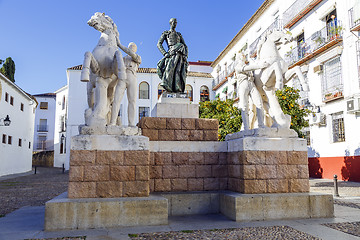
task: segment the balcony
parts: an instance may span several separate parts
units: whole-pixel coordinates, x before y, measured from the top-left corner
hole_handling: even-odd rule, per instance
[[[52,142],[48,140],[44,141],[40,141],[35,143],[35,145],[34,145],[36,149],[34,150],[41,151],[50,151],[54,150],[54,147],[53,142]]]
[[[360,31],[360,10],[356,11],[355,12],[355,7],[354,7],[349,10],[349,21],[350,31]],[[357,5],[358,9],[360,7],[360,3],[358,7]]]
[[[37,132],[48,132],[48,125],[37,125]]]
[[[297,0],[284,12],[283,17],[284,24],[284,28],[290,28],[294,25],[308,13],[314,8],[321,2],[324,0]]]
[[[342,26],[340,21],[334,21],[326,25],[326,27],[316,32],[309,38],[304,41],[299,45],[297,47],[293,48],[285,54],[285,61],[289,64],[289,68],[300,65],[312,58],[318,55],[331,47],[342,41]]]
[[[283,28],[283,21],[280,19],[276,19],[268,28],[264,30],[260,36],[249,46],[249,52],[251,57],[255,57],[256,55],[257,46],[261,38],[266,35],[267,32],[275,29],[278,30],[282,30]]]

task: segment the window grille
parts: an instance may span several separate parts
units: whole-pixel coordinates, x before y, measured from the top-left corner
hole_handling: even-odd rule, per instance
[[[333,142],[344,142],[345,140],[345,139],[344,120],[342,111],[341,113],[332,114],[332,122],[333,138]]]
[[[143,117],[149,117],[149,107],[139,107],[139,120]]]
[[[342,92],[343,88],[342,75],[341,71],[342,71],[341,61],[340,56],[332,59],[324,63],[324,67],[322,85],[322,89],[323,97],[328,94],[333,94],[337,92]]]

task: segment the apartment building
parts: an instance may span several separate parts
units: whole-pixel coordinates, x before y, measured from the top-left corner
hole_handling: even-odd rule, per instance
[[[256,49],[261,38],[271,30],[276,29],[286,29],[290,31],[294,41],[289,44],[280,46],[279,51],[291,68],[298,66],[308,66],[307,78],[310,88],[309,92],[300,91],[301,98],[299,102],[302,107],[310,109],[313,113],[309,117],[310,127],[304,130],[307,136],[310,176],[316,177],[331,178],[336,174],[341,179],[355,181],[360,181],[360,139],[357,135],[360,131],[360,74],[360,43],[359,39],[360,23],[360,4],[358,0],[266,0],[219,55],[212,64],[214,77],[213,90],[220,99],[232,98],[237,100],[237,84],[234,69],[235,54],[242,51],[248,54],[249,58],[256,59]],[[298,79],[294,79],[289,85],[302,90]]]

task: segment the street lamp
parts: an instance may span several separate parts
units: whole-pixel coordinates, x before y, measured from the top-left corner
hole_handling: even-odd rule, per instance
[[[11,122],[10,117],[9,119],[9,115],[7,115],[5,119],[3,118],[0,119],[0,126],[9,126]]]

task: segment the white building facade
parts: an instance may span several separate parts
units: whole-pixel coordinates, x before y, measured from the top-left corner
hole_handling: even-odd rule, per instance
[[[213,89],[219,99],[237,98],[236,83],[234,71],[234,55],[242,50],[253,57],[260,37],[271,29],[287,29],[291,32],[294,42],[281,47],[280,52],[290,67],[309,65],[307,77],[310,88],[309,93],[301,92],[300,104],[314,112],[309,117],[310,127],[304,130],[308,138],[308,150],[310,176],[317,177],[332,178],[335,173],[341,179],[355,181],[360,181],[360,139],[358,135],[360,131],[360,85],[359,76],[360,43],[359,39],[360,19],[360,0],[266,0],[233,39],[212,64],[214,80]],[[300,89],[298,82],[295,78],[289,85]]]
[[[54,139],[55,123],[56,97],[56,93],[45,93],[43,94],[39,94],[33,95],[36,99],[38,103],[36,110],[35,116],[34,131],[34,136],[33,143],[34,141],[33,152],[48,151],[54,151]]]
[[[58,105],[55,119],[61,119],[61,116],[66,116],[66,131],[58,134],[55,131],[55,153],[54,164],[65,164],[65,169],[69,169],[70,151],[70,141],[71,137],[79,134],[79,125],[84,124],[84,112],[87,107],[88,109],[86,83],[80,81],[80,77],[82,65],[67,69],[67,87],[61,89],[56,92],[57,98],[57,105],[65,98],[65,109],[60,109]],[[138,95],[137,103],[136,122],[142,117],[149,116],[155,116],[154,108],[163,89],[159,85],[161,81],[158,76],[156,68],[139,68],[137,73]],[[189,63],[189,71],[187,76],[185,92],[187,93],[193,103],[197,104],[201,101],[211,100],[215,98],[215,93],[211,90],[213,79],[210,73],[212,69],[210,66],[211,62],[198,61]],[[123,127],[128,125],[127,113],[128,109],[126,90],[121,103],[119,114]],[[60,142],[63,134],[65,137],[64,143],[65,149],[64,154],[60,154]]]
[[[32,153],[33,143],[34,125],[35,111],[37,104],[35,99],[30,95],[25,92],[14,83],[0,73],[0,154],[0,176],[31,171],[32,167]],[[11,122],[9,126],[5,126],[3,121],[8,115]]]

